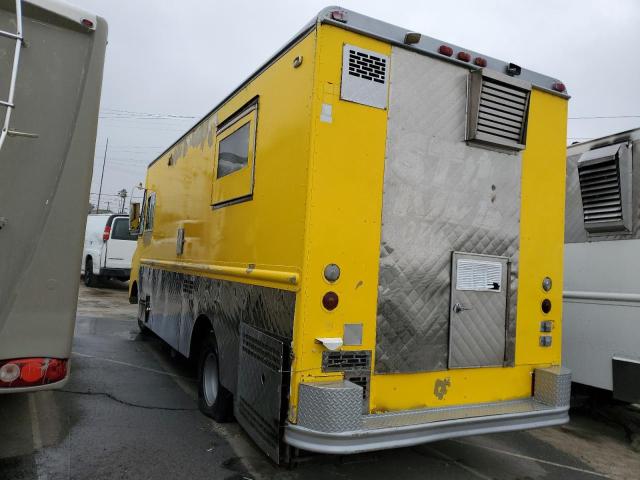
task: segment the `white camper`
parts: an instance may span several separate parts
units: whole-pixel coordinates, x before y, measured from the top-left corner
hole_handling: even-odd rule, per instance
[[[62,386],[68,377],[79,281],[78,270],[86,219],[95,145],[103,67],[107,38],[107,23],[99,17],[56,0],[0,0],[0,198],[0,393],[48,389]]]
[[[566,203],[563,362],[572,370],[574,382],[610,391],[616,399],[629,402],[640,402],[640,128],[572,145],[567,150],[567,174]]]

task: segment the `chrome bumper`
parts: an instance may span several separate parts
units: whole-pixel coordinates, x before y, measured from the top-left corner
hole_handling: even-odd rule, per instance
[[[324,432],[310,429],[297,425],[290,424],[285,427],[284,441],[294,447],[314,452],[334,454],[350,454],[368,451],[411,446],[429,442],[465,436],[546,427],[564,424],[569,420],[568,407],[549,407],[532,400],[520,401],[473,407],[479,412],[485,407],[501,407],[505,409],[523,409],[509,413],[497,413],[472,417],[443,420],[412,424],[401,424],[403,419],[422,415],[429,416],[431,410],[450,410],[448,409],[435,409],[366,416],[363,428],[344,432]],[[376,429],[375,424],[389,424]],[[366,417],[373,417],[367,426]],[[401,423],[394,426],[394,422]]]
[[[430,408],[379,414],[362,415],[362,388],[348,381],[300,384],[297,424],[286,424],[283,441],[294,447],[319,453],[349,454],[367,451],[403,447],[440,440],[473,435],[546,427],[568,423],[571,377],[569,370],[558,367],[536,369],[534,375],[534,395],[529,398],[480,404]]]

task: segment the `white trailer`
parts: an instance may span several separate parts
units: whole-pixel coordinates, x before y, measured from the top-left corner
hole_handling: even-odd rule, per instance
[[[55,0],[0,0],[0,209],[0,393],[61,387],[68,377],[79,281],[78,270],[82,251],[94,154],[102,77],[107,37],[107,24],[102,18]]]
[[[610,391],[616,399],[629,402],[640,402],[640,128],[572,145],[567,150],[567,184],[566,203],[563,362],[573,371],[573,382]]]

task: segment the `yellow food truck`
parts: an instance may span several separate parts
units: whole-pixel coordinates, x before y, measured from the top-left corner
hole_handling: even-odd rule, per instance
[[[326,8],[294,38],[148,167],[145,198],[140,208],[133,208],[132,224],[140,224],[129,298],[139,304],[139,321],[183,355],[198,360],[200,409],[220,422],[234,417],[272,460],[279,461],[293,448],[330,453],[350,453],[403,446],[467,435],[557,425],[568,421],[570,372],[561,367],[561,329],[567,91],[559,80],[338,7]]]

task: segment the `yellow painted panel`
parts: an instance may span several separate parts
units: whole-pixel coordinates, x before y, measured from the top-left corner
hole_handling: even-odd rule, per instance
[[[391,48],[388,44],[331,26],[324,25],[319,28],[313,116],[314,132],[309,184],[309,203],[305,241],[305,255],[301,294],[298,300],[294,330],[294,373],[291,386],[291,419],[294,415],[299,381],[316,381],[326,376],[320,372],[322,346],[315,342],[315,338],[330,336],[342,337],[344,323],[363,323],[364,343],[362,347],[345,347],[345,349],[373,349],[375,344],[377,283],[387,111],[346,101],[340,100],[340,84],[343,44],[348,43],[386,55],[390,54]],[[334,262],[341,267],[341,276],[335,284],[329,284],[323,277],[324,266]],[[324,309],[321,302],[324,294],[331,290],[339,294],[340,302],[336,310],[329,312]],[[323,103],[331,106],[331,123],[319,120]]]
[[[271,272],[276,276],[265,275],[255,280],[249,276],[227,277],[214,268],[202,275],[280,288],[295,289],[294,285],[287,286],[269,279],[290,274],[299,275],[302,269],[309,154],[315,47],[315,30],[300,41],[195,128],[187,136],[148,169],[146,187],[157,192],[154,230],[148,239],[140,239],[132,270],[136,277],[140,258]],[[256,124],[255,153],[255,176],[252,200],[215,209],[211,205],[216,143],[216,128],[255,97],[259,97]],[[178,257],[176,253],[176,235],[181,226],[185,229],[184,254]],[[303,56],[302,65],[294,69],[293,58]]]
[[[516,345],[516,364],[560,363],[561,353],[564,228],[567,100],[543,91],[532,90],[527,137],[527,147],[523,154],[520,256]],[[539,347],[540,325],[541,320],[553,320],[552,347]],[[552,311],[547,315],[543,315],[540,304],[545,297],[552,301]],[[545,276],[552,278],[553,286],[549,293],[543,292],[542,283]]]

